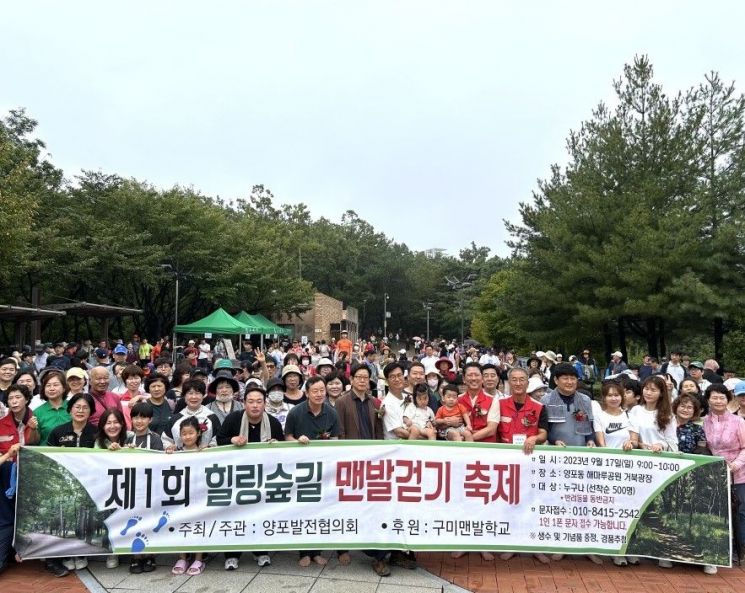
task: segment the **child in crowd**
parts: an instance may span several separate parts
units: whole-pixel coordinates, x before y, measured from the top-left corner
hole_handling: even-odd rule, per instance
[[[154,415],[153,406],[147,401],[139,401],[132,407],[130,416],[133,430],[128,433],[125,446],[131,448],[140,448],[158,451],[165,450],[160,436],[149,429]],[[155,555],[147,555],[135,554],[131,560],[129,570],[130,574],[140,574],[144,572],[153,572],[156,568]]]
[[[166,453],[171,453],[175,450],[186,452],[194,452],[201,451],[200,442],[203,431],[199,421],[195,416],[188,416],[180,423],[179,430],[179,435],[181,444],[178,446],[171,445],[166,449]],[[188,561],[189,555],[182,553],[172,569],[172,574],[177,575],[181,575],[185,573],[191,576],[195,576],[200,574],[205,570],[205,565],[202,553],[194,553],[193,560],[190,565]]]
[[[436,440],[436,432],[434,427],[435,415],[429,405],[429,395],[427,385],[423,384],[417,384],[414,389],[414,402],[407,404],[403,413],[403,419],[404,425],[410,430],[409,440]]]
[[[185,406],[182,410],[172,416],[167,429],[161,436],[163,442],[166,447],[171,446],[176,450],[181,450],[182,446],[180,435],[180,424],[190,418],[195,418],[201,427],[199,445],[203,448],[216,445],[216,436],[220,427],[220,422],[217,416],[203,404],[206,392],[205,382],[198,379],[190,379],[183,384],[183,398]]]
[[[135,404],[131,409],[132,433],[129,434],[125,445],[131,448],[141,448],[158,451],[164,451],[163,442],[158,434],[149,429],[155,413],[152,406],[148,401],[142,401]]]
[[[459,389],[456,385],[448,384],[443,388],[442,401],[442,405],[439,409],[435,417],[435,426],[437,427],[439,436],[447,440],[454,441],[473,441],[471,423],[469,414],[465,407],[458,403]],[[452,423],[452,419],[460,419],[457,424]]]

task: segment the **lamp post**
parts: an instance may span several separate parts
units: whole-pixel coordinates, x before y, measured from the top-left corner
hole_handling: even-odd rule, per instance
[[[429,343],[430,339],[430,312],[432,308],[432,303],[428,301],[423,303],[423,307],[426,312],[426,343]]]
[[[160,264],[160,267],[165,270],[169,270],[175,275],[175,302],[174,325],[172,339],[172,360],[175,366],[176,360],[176,327],[178,323],[179,289],[179,275],[177,270],[170,264]]]
[[[463,301],[463,289],[472,285],[472,281],[476,278],[476,274],[471,273],[466,277],[462,279],[458,279],[457,277],[445,277],[445,281],[450,288],[457,292],[460,315],[460,322],[461,344],[462,345],[464,341],[464,324]]]
[[[389,315],[387,309],[387,302],[389,298],[387,291],[384,295],[384,310],[383,333],[383,341],[386,342],[387,340],[387,320]]]

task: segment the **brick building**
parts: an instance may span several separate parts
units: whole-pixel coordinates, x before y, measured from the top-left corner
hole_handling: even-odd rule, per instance
[[[338,339],[342,330],[348,330],[349,338],[354,341],[358,336],[359,313],[355,307],[347,306],[341,301],[317,291],[314,295],[313,305],[309,310],[302,314],[289,317],[285,315],[280,316],[275,322],[281,326],[293,329],[295,338],[300,339],[305,336],[309,342],[324,340],[328,342],[333,338]]]

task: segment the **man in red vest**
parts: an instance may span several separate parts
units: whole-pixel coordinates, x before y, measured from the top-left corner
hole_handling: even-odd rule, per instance
[[[497,430],[497,441],[501,443],[519,444],[523,446],[523,450],[526,455],[530,455],[533,451],[536,444],[542,444],[546,442],[548,434],[548,418],[545,406],[527,395],[528,377],[526,370],[518,367],[513,367],[508,374],[511,397],[494,402],[499,405],[499,416]]]
[[[499,411],[497,430],[497,442],[522,445],[523,451],[526,455],[531,455],[536,444],[542,444],[547,441],[548,433],[548,416],[545,406],[527,395],[528,379],[527,370],[514,366],[508,373],[508,381],[511,394],[509,398],[494,401],[494,405],[489,416],[494,418],[497,407]],[[539,553],[534,555],[538,561],[545,564],[549,563],[549,558],[543,554]],[[515,554],[507,552],[500,555],[501,560],[508,560]]]

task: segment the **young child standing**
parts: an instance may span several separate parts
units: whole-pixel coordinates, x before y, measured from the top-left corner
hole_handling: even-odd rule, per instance
[[[140,448],[158,451],[165,450],[160,436],[150,429],[154,414],[153,406],[147,401],[140,401],[131,407],[130,417],[133,430],[127,434],[125,446],[129,448]],[[154,555],[135,554],[131,559],[129,569],[130,574],[140,574],[144,572],[153,572],[157,566]]]
[[[435,440],[437,435],[434,425],[435,419],[435,414],[429,406],[429,395],[427,385],[423,384],[417,384],[414,389],[414,401],[406,405],[403,414],[404,425],[410,430],[409,440]]]
[[[132,433],[127,437],[126,446],[132,448],[141,448],[158,451],[164,451],[163,442],[159,435],[151,430],[150,426],[154,416],[154,411],[152,405],[146,401],[142,401],[135,404],[131,409]]]
[[[439,409],[435,417],[435,426],[437,427],[439,436],[447,440],[454,441],[473,441],[473,436],[469,412],[464,406],[458,403],[459,391],[457,386],[449,384],[443,388],[442,401],[442,405]]]
[[[177,446],[171,445],[166,450],[167,453],[171,453],[175,450],[186,452],[196,452],[201,451],[200,440],[203,432],[198,419],[194,416],[190,416],[183,419],[179,427],[179,435],[181,444]],[[182,553],[172,569],[172,574],[177,575],[181,575],[185,573],[191,576],[195,576],[200,574],[205,570],[205,565],[202,553],[194,553],[190,566],[188,561],[189,555]]]

